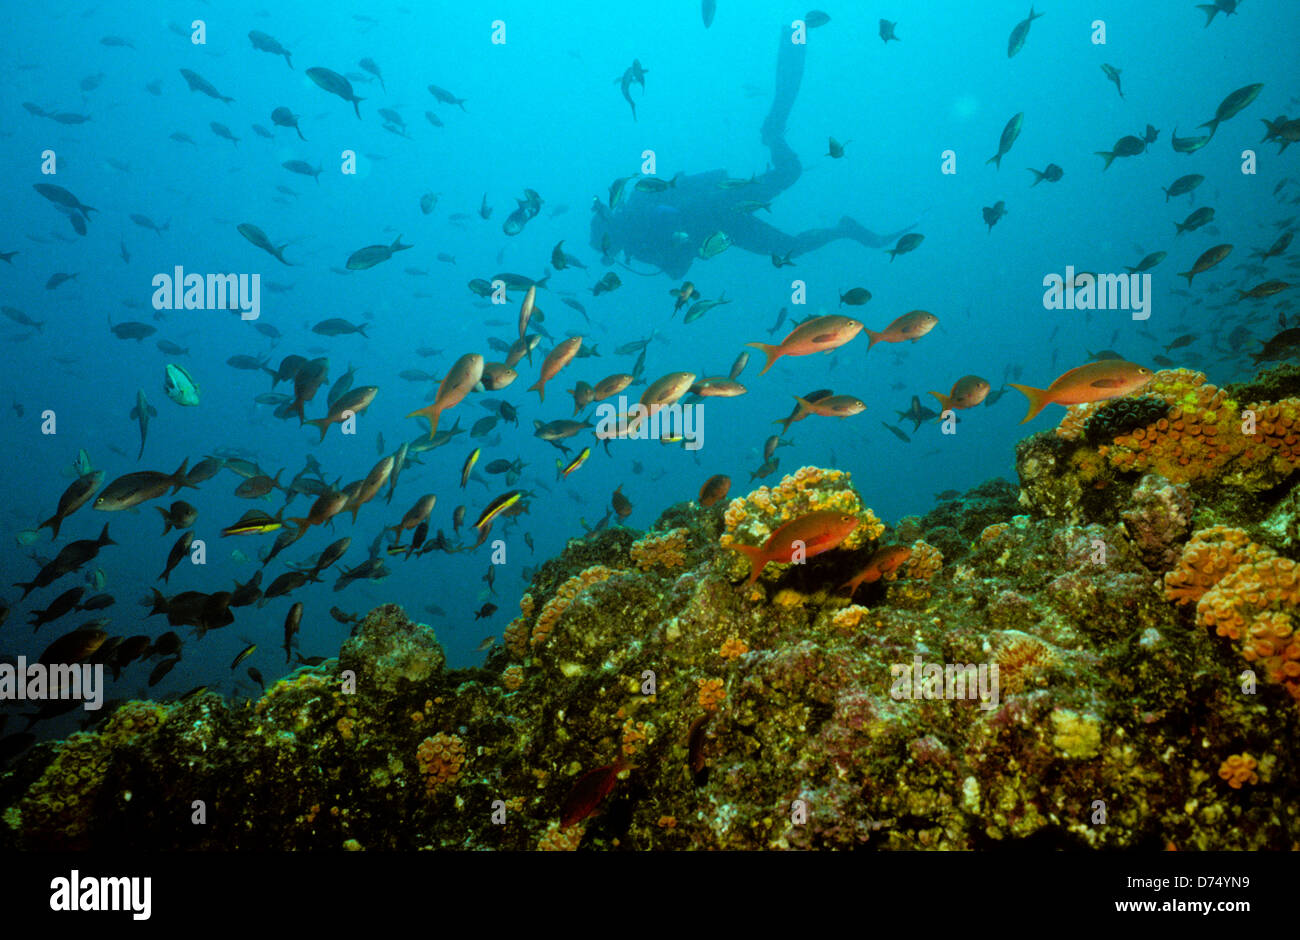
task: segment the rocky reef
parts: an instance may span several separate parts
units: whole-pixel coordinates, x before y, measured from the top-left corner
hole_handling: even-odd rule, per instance
[[[649,849],[1000,848],[1293,849],[1300,845],[1300,764],[1291,745],[1300,730],[1300,644],[1292,632],[1300,601],[1296,492],[1300,404],[1289,372],[1229,394],[1192,372],[1162,372],[1138,397],[1069,409],[1059,429],[1027,438],[1016,451],[1020,486],[994,480],[889,527],[864,506],[847,472],[809,467],[723,505],[674,504],[647,533],[619,527],[589,533],[538,569],[511,624],[480,670],[448,670],[435,633],[391,604],[372,611],[334,660],[293,673],[255,701],[235,705],[210,692],[175,703],[127,702],[93,730],[31,748],[0,775],[0,846],[23,849]],[[801,563],[770,563],[748,588],[749,560],[730,546],[763,544],[785,523],[825,509],[857,518],[844,542]],[[883,546],[906,560],[846,588]]]

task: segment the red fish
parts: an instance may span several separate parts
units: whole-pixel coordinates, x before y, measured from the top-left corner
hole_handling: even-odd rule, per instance
[[[621,755],[614,763],[594,769],[583,774],[577,779],[565,800],[561,809],[561,830],[566,828],[591,816],[614,788],[617,782],[618,774],[627,769],[631,769]]]
[[[855,515],[831,510],[819,510],[794,519],[777,529],[763,546],[752,546],[737,544],[730,546],[750,559],[752,570],[745,587],[755,583],[767,563],[774,561],[787,563],[792,560],[794,542],[802,543],[804,559],[810,558],[836,547],[853,532],[859,521]]]
[[[908,545],[891,545],[879,548],[871,555],[863,569],[841,587],[850,589],[850,598],[862,583],[872,583],[897,569],[910,558],[912,550]]]

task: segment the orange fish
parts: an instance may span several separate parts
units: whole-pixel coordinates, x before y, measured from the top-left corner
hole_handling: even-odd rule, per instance
[[[869,339],[868,351],[878,342],[896,343],[910,340],[914,342],[932,330],[938,323],[938,317],[926,311],[916,310],[904,314],[897,318],[882,331],[878,332],[863,328]]]
[[[1108,359],[1089,363],[1066,372],[1057,379],[1045,390],[1009,382],[1029,399],[1029,411],[1020,424],[1028,422],[1048,404],[1054,403],[1066,406],[1101,401],[1125,396],[1146,385],[1153,376],[1149,369],[1124,360]]]
[[[567,365],[574,358],[582,344],[584,338],[580,336],[575,336],[569,338],[552,348],[543,361],[539,378],[528,390],[538,390],[540,400],[544,401],[544,392],[545,384]]]
[[[734,397],[745,394],[747,390],[744,385],[732,379],[724,377],[707,377],[696,382],[690,389],[691,393],[703,397]]]
[[[471,353],[460,357],[440,383],[434,402],[425,407],[409,413],[407,417],[426,417],[430,422],[430,440],[433,439],[442,412],[460,403],[465,397],[481,380],[485,366],[483,355]]]
[[[970,375],[963,377],[956,382],[948,396],[932,391],[928,392],[940,402],[942,411],[970,408],[981,403],[988,394],[991,387],[988,381],[978,376]]]
[[[481,380],[486,390],[491,391],[496,391],[506,388],[519,376],[515,369],[498,362],[486,362]]]
[[[329,426],[336,423],[341,424],[348,416],[361,413],[371,404],[378,390],[377,386],[363,386],[352,389],[343,395],[330,407],[327,415],[323,418],[306,420],[305,424],[316,426],[319,430],[321,440],[323,441]]]
[[[782,434],[787,433],[790,424],[806,419],[811,412],[804,404],[797,404],[795,408],[786,419],[778,419],[773,422],[783,426]],[[803,395],[802,399],[807,402],[813,403],[832,396],[832,391],[828,389],[818,389]]]
[[[525,341],[527,327],[535,306],[536,284],[529,285],[529,287],[521,307],[518,323],[519,339]],[[531,364],[531,348],[527,353]]]
[[[858,320],[838,315],[829,315],[814,318],[797,327],[778,346],[757,342],[750,342],[745,345],[763,350],[768,359],[760,375],[768,371],[777,360],[784,356],[800,356],[830,351],[851,341],[863,329],[863,324]]]
[[[855,515],[829,510],[820,510],[798,517],[777,529],[763,546],[752,546],[737,544],[730,546],[745,555],[751,561],[752,569],[746,587],[755,583],[768,562],[789,563],[792,559],[795,543],[803,543],[803,558],[810,558],[836,547],[853,532],[859,521]]]
[[[709,507],[725,498],[729,491],[731,480],[727,475],[718,474],[711,477],[702,485],[698,500],[699,504],[704,507]]]
[[[856,397],[849,395],[831,395],[814,401],[809,401],[798,396],[794,396],[801,407],[814,414],[822,416],[843,418],[860,413],[866,408],[866,404]]]
[[[850,598],[862,583],[872,583],[897,569],[910,558],[912,550],[910,546],[902,545],[892,545],[879,548],[871,555],[863,569],[840,588],[849,588]]]
[[[355,523],[360,507],[371,500],[389,479],[395,463],[395,457],[391,455],[381,459],[371,470],[366,477],[349,497],[343,509],[351,512]]]
[[[593,401],[599,401],[617,394],[627,388],[635,380],[632,375],[625,373],[617,373],[606,377],[596,384],[593,390]]]
[[[650,411],[656,410],[656,406],[666,406],[675,403],[689,390],[696,379],[696,374],[687,372],[674,372],[664,376],[649,385],[639,401]]]

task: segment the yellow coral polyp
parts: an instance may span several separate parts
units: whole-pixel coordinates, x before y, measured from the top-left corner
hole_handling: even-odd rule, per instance
[[[1235,642],[1242,657],[1262,672],[1266,681],[1282,685],[1294,699],[1300,701],[1300,642],[1295,633],[1295,618],[1300,609],[1300,573],[1294,560],[1280,557],[1269,547],[1251,542],[1244,530],[1215,527],[1194,533],[1174,570],[1166,576],[1165,598],[1183,604],[1196,600],[1196,622]]]
[[[417,759],[420,773],[424,777],[427,793],[432,794],[439,788],[457,779],[465,762],[466,750],[464,743],[458,736],[444,733],[440,733],[423,740],[417,750]]]
[[[1256,784],[1260,777],[1253,771],[1257,765],[1257,761],[1247,753],[1239,755],[1232,755],[1223,761],[1218,771],[1220,778],[1226,781],[1231,788],[1239,789],[1245,784]]]
[[[852,605],[838,611],[832,618],[832,624],[838,630],[846,633],[856,630],[860,625],[862,621],[870,612],[868,608],[858,605]]]
[[[633,543],[630,549],[630,556],[635,564],[644,571],[656,566],[671,568],[683,567],[686,562],[686,554],[689,544],[689,530],[683,526],[665,533],[649,534]]]
[[[720,649],[720,654],[723,659],[730,661],[740,657],[747,653],[749,649],[746,643],[741,639],[737,637],[730,637],[724,641]]]
[[[560,617],[568,608],[577,596],[593,585],[611,577],[616,571],[605,566],[592,566],[567,580],[557,591],[555,595],[543,608],[534,625],[530,640],[531,646],[535,648],[545,644]]]
[[[942,552],[936,547],[922,540],[918,540],[912,544],[911,554],[907,561],[900,568],[901,577],[909,579],[928,581],[934,578],[942,568],[943,562]]]
[[[715,712],[725,698],[724,684],[720,678],[697,679],[698,694],[697,699],[698,705],[707,712]]]

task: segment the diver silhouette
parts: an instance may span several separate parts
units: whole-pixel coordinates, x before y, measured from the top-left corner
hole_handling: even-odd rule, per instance
[[[597,197],[593,202],[590,241],[608,267],[621,253],[625,259],[648,262],[674,279],[681,279],[699,256],[704,242],[717,232],[724,232],[736,247],[767,256],[792,259],[838,239],[850,239],[872,248],[881,248],[914,226],[886,236],[877,235],[846,215],[833,227],[788,234],[754,217],[754,203],[767,203],[797,182],[803,169],[797,156],[784,139],[786,123],[801,84],[806,45],[791,42],[788,28],[783,27],[778,51],[774,100],[761,129],[761,140],[771,153],[771,168],[749,181],[733,181],[723,169],[688,176],[680,174],[673,185],[658,192],[642,192],[630,180],[621,188],[625,196],[612,210]]]

